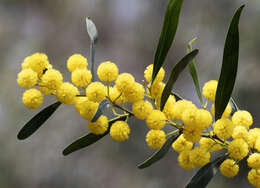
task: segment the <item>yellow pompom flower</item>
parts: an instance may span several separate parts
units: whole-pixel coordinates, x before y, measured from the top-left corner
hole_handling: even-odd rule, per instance
[[[82,107],[81,107],[84,102],[88,101],[88,98],[84,96],[78,96],[77,98],[76,96],[75,103],[75,108],[78,113],[80,113],[80,111]]]
[[[128,85],[125,90],[123,94],[124,94],[124,95],[127,100],[128,101],[132,103],[139,101],[144,99],[144,93],[145,91],[142,85],[136,82],[131,85]]]
[[[135,83],[135,79],[134,78],[131,74],[127,73],[122,73],[120,74],[119,74],[115,82],[115,86],[120,92],[124,92],[127,86],[133,85]]]
[[[156,99],[156,102],[159,102],[161,98],[161,96],[165,86],[165,83],[161,82],[154,82],[151,87],[150,90],[151,90],[151,94],[149,90],[147,92],[149,95]],[[160,104],[156,105],[159,106],[159,105]]]
[[[236,176],[239,170],[239,167],[234,160],[230,159],[227,159],[223,162],[222,163],[219,168],[221,173],[226,177],[230,178]]]
[[[157,149],[161,148],[164,143],[165,143],[166,139],[166,135],[164,131],[160,130],[151,130],[147,133],[146,138],[146,142],[150,148]]]
[[[91,71],[90,71],[86,69],[77,69],[79,68],[76,69],[72,72],[71,77],[72,83],[76,85],[76,86],[85,87],[91,82],[92,76]]]
[[[145,71],[144,72],[144,76],[147,82],[151,82],[152,78],[153,66],[153,64],[149,64],[151,65],[147,66]],[[154,83],[157,83],[162,81],[165,75],[165,72],[163,68],[161,68],[156,76],[155,81],[154,79]]]
[[[119,142],[122,141],[127,140],[129,136],[128,136],[130,133],[130,129],[128,124],[124,121],[116,121],[116,122],[112,124],[110,131],[110,135],[114,140]]]
[[[50,64],[48,60],[48,58],[46,54],[40,53],[34,53],[33,55],[29,56],[26,58],[25,57],[24,63],[25,63],[24,67],[26,67],[30,68],[38,74],[38,76],[42,76],[44,70],[48,68]]]
[[[222,115],[222,118],[226,118],[229,117],[232,111],[232,108],[230,104],[228,102],[227,108],[226,106],[225,110]],[[215,106],[216,105],[212,104],[211,109],[212,115],[215,116]]]
[[[260,169],[251,169],[248,174],[248,179],[251,185],[252,184],[253,186],[260,187]]]
[[[198,112],[197,108],[189,108],[185,110],[184,111],[182,115],[182,118],[181,118],[184,124],[186,125],[197,126],[197,112]]]
[[[193,164],[193,165],[197,167],[201,167],[205,165],[210,162],[210,153],[202,148],[199,148],[197,147],[193,149],[190,152],[190,160]]]
[[[188,125],[184,127],[183,131],[183,135],[185,139],[193,143],[194,143],[200,140],[201,139],[201,135],[202,129],[201,130],[198,126]]]
[[[259,153],[260,149],[260,137],[259,135],[256,139],[254,146],[255,150],[256,148]]]
[[[152,110],[150,114],[147,116],[146,121],[147,126],[151,129],[161,129],[165,126],[166,122],[166,117],[163,112],[162,112],[159,110]]]
[[[173,106],[176,101],[175,97],[172,95],[170,95],[164,107],[163,112],[166,116],[168,120],[173,120],[175,118],[174,115]]]
[[[111,100],[112,101],[117,104],[122,104],[126,102],[126,99],[122,93],[120,93],[120,91],[115,87],[109,87],[109,96]],[[108,93],[105,94],[108,96]]]
[[[233,132],[234,126],[231,120],[230,120],[226,118],[222,118],[218,120],[214,123],[214,131],[216,135],[220,138],[225,139],[227,139],[231,137]]]
[[[76,104],[80,114],[83,118],[87,120],[91,120],[95,114],[98,108],[98,103],[88,100],[87,96],[85,100],[79,101],[78,99]]]
[[[187,141],[184,137],[182,133],[177,139],[173,142],[172,147],[175,151],[179,153],[185,150],[190,150],[192,148],[193,144],[194,143]]]
[[[133,114],[134,114],[136,118],[143,120],[146,119],[153,109],[153,108],[152,104],[148,101],[140,100],[140,101],[133,103],[132,108]]]
[[[38,90],[34,88],[27,90],[23,93],[23,95],[22,100],[25,106],[30,109],[35,109],[39,107],[40,107],[43,102],[43,97],[42,93]]]
[[[250,155],[247,160],[248,166],[252,168],[259,169],[260,167],[260,154],[258,153],[254,153]]]
[[[206,138],[202,137],[199,142],[200,146],[200,148],[202,148],[209,152],[212,152],[217,151],[222,149],[222,148],[221,144],[217,141],[215,141],[210,138]]]
[[[79,69],[83,69],[87,68],[88,64],[87,59],[83,56],[80,54],[75,54],[71,56],[70,56],[67,61],[67,69],[71,72],[72,72],[78,68]]]
[[[228,152],[230,157],[237,160],[241,160],[245,157],[246,157],[249,151],[248,146],[248,144],[242,139],[236,139],[232,141],[231,141],[228,146]]]
[[[90,100],[94,102],[99,102],[105,98],[106,94],[106,89],[104,85],[100,82],[92,82],[91,85],[90,83],[86,89],[86,95],[88,98]]]
[[[106,116],[102,115],[96,120],[98,121],[94,122],[89,121],[88,124],[88,128],[90,131],[92,133],[97,135],[104,134],[105,132],[108,128],[108,120]]]
[[[173,109],[172,108],[173,112],[173,116],[180,120],[182,120],[182,116],[184,111],[187,109],[196,108],[196,107],[191,101],[185,100],[180,100],[175,103],[174,104],[172,107]]]
[[[207,128],[210,124],[211,126],[212,121],[212,117],[209,111],[208,111],[204,109],[198,109],[197,112],[197,116],[196,114],[197,119],[197,123],[200,128],[202,129]]]
[[[101,63],[98,68],[97,70],[97,74],[99,78],[101,81],[110,82],[116,80],[116,79],[118,75],[118,68],[115,63],[108,61]]]
[[[63,77],[61,73],[57,70],[53,69],[48,69],[42,77],[40,82],[39,83],[39,88],[45,95],[50,94],[56,94],[57,89],[62,85]]]
[[[186,170],[190,170],[194,168],[195,168],[195,167],[191,161],[190,158],[190,152],[192,151],[188,150],[185,150],[181,152],[178,157],[178,162],[180,166]]]
[[[62,103],[66,104],[67,105],[71,105],[75,103],[76,101],[76,95],[80,94],[79,93],[78,89],[74,86],[71,84],[67,82],[63,83],[62,84],[57,90],[56,95],[56,96],[58,100]]]
[[[252,128],[254,129],[250,129],[249,132],[248,138],[248,142],[247,142],[250,148],[257,148],[256,145],[257,147],[256,142],[257,138],[260,137],[260,129],[258,128]],[[260,147],[260,141],[259,143],[259,149]]]
[[[233,131],[232,137],[235,139],[241,138],[245,140],[247,143],[249,135],[249,134],[247,130],[244,126],[236,126]]]
[[[202,92],[204,97],[209,100],[214,101],[215,101],[215,97],[218,83],[219,82],[215,80],[211,80],[207,82],[206,82],[203,87]]]
[[[253,119],[251,115],[248,111],[242,110],[238,110],[240,111],[237,111],[233,114],[232,119],[233,124],[237,126],[237,125],[241,125],[245,127],[246,129],[250,129],[249,128],[252,124],[253,123]]]
[[[38,78],[37,73],[32,70],[33,69],[27,68],[29,69],[25,69],[18,73],[17,78],[17,82],[20,87],[25,88],[30,88],[36,85],[37,83]]]

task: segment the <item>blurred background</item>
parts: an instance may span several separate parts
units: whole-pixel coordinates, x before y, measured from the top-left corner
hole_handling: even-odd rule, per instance
[[[94,188],[98,187],[137,188],[183,187],[197,170],[186,171],[177,165],[177,154],[171,150],[164,159],[151,167],[140,171],[136,165],[148,157],[153,151],[147,147],[144,139],[147,129],[143,122],[131,119],[132,131],[129,141],[122,143],[115,142],[109,136],[89,147],[65,157],[62,154],[62,150],[75,139],[87,133],[87,122],[76,113],[73,107],[61,106],[39,131],[25,141],[18,141],[16,135],[21,127],[40,110],[33,111],[25,108],[21,101],[23,90],[17,87],[16,76],[20,69],[20,65],[25,57],[36,52],[42,52],[47,53],[52,64],[64,74],[65,80],[70,81],[70,76],[66,68],[66,59],[74,53],[81,53],[89,58],[89,49],[90,43],[85,26],[85,17],[89,16],[94,20],[99,31],[99,37],[96,56],[97,63],[107,60],[116,62],[122,72],[129,72],[134,74],[139,82],[143,79],[143,72],[146,66],[152,63],[162,24],[163,16],[167,0],[133,0],[129,1],[115,0],[14,0],[0,0],[0,78],[1,82],[0,103],[0,187],[7,188]],[[233,95],[240,108],[250,111],[254,117],[254,126],[259,128],[260,116],[259,106],[260,84],[260,35],[260,0],[245,1],[237,0],[199,1],[191,0],[184,3],[179,25],[174,44],[169,54],[164,68],[170,70],[175,63],[185,55],[187,43],[194,37],[199,37],[193,45],[201,51],[196,59],[201,85],[205,82],[212,79],[218,79],[222,58],[223,47],[226,33],[231,18],[235,11],[243,2],[247,4],[241,17],[240,28],[240,55],[238,76]],[[236,178],[230,179],[217,175],[208,186],[209,188],[230,187],[251,187],[247,180],[247,169],[242,169]],[[175,84],[175,90],[185,97],[199,104],[190,76],[186,70]],[[50,97],[46,97],[44,107],[56,99]]]

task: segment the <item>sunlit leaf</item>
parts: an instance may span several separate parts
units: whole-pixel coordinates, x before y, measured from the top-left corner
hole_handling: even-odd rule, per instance
[[[171,147],[172,143],[179,137],[179,134],[174,134],[176,135],[171,135],[166,141],[162,147],[150,157],[146,160],[140,164],[138,166],[139,169],[142,169],[150,166],[164,157],[167,153]]]
[[[126,118],[126,116],[121,116],[123,117],[119,117],[112,120],[110,120],[109,125],[107,130],[104,134],[100,135],[96,135],[92,133],[90,133],[76,140],[71,144],[64,149],[63,151],[63,155],[65,155],[65,156],[76,151],[84,148],[90,145],[95,143],[96,142],[101,139],[108,134],[113,123],[119,120],[120,120],[124,121]]]
[[[172,90],[173,86],[180,74],[194,57],[198,54],[199,50],[197,49],[195,49],[184,57],[176,64],[172,70],[170,77],[163,91],[161,99],[161,104],[160,109],[163,110],[164,106],[166,103],[168,99],[168,98],[172,92]]]
[[[162,28],[154,59],[154,64],[153,68],[152,81],[152,83],[163,64],[165,60],[169,50],[173,42],[176,32],[179,20],[179,16],[182,8],[183,0],[169,0],[164,17],[163,27]]]
[[[96,120],[103,114],[104,110],[106,110],[109,106],[110,102],[106,99],[104,100],[103,100],[100,102],[96,113],[93,117],[91,121],[92,122],[98,121]]]
[[[47,107],[41,111],[36,115],[27,123],[24,125],[20,131],[17,136],[18,139],[21,140],[28,138],[30,136],[40,128],[43,124],[57,109],[60,105],[62,103],[58,102],[56,102],[51,105]]]
[[[172,95],[175,97],[176,101],[181,100],[183,100],[183,96],[182,98],[178,93],[172,91],[171,94]]]
[[[226,38],[224,49],[222,65],[221,72],[218,83],[215,102],[215,118],[216,120],[220,119],[230,99],[234,86],[236,78],[238,65],[239,49],[239,21],[241,13],[244,7],[244,5],[238,9],[233,17],[231,22],[229,28]]]

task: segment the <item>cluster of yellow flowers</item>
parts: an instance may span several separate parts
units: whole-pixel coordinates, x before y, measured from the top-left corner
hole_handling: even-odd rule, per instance
[[[211,153],[222,149],[226,149],[229,156],[220,166],[220,170],[223,175],[227,177],[233,177],[238,173],[239,169],[238,162],[247,157],[248,166],[252,168],[248,175],[249,182],[256,187],[260,187],[260,128],[249,129],[253,123],[253,119],[250,113],[244,110],[238,110],[232,114],[232,106],[228,104],[222,116],[222,118],[214,122],[213,119],[215,111],[214,104],[218,82],[214,80],[205,83],[202,91],[203,95],[206,99],[206,103],[200,107],[196,107],[191,101],[183,99],[176,101],[174,95],[170,95],[162,111],[160,109],[160,103],[165,84],[163,80],[166,72],[161,68],[152,84],[153,65],[149,65],[144,72],[144,79],[143,84],[136,82],[134,77],[128,73],[119,73],[118,67],[114,63],[109,61],[100,63],[97,70],[97,74],[100,81],[92,81],[92,73],[87,69],[88,65],[87,59],[79,54],[75,54],[68,58],[67,63],[67,67],[71,74],[72,83],[67,82],[63,82],[63,76],[59,71],[53,68],[45,54],[36,53],[26,58],[22,64],[22,70],[18,75],[17,82],[20,87],[28,89],[23,94],[22,100],[25,106],[31,109],[39,108],[43,102],[44,95],[55,95],[60,102],[67,105],[74,105],[76,110],[84,119],[88,120],[88,128],[93,134],[102,135],[108,130],[110,120],[105,115],[101,115],[95,122],[90,122],[96,113],[100,102],[105,99],[110,101],[112,105],[112,111],[116,117],[125,116],[129,117],[133,116],[146,122],[148,128],[150,129],[146,135],[146,142],[148,146],[154,149],[159,149],[165,142],[167,136],[179,132],[180,136],[173,142],[172,147],[175,151],[179,153],[178,159],[179,165],[183,168],[188,170],[196,167],[200,167],[210,162]],[[117,121],[112,124],[109,131],[112,138],[117,141],[123,141],[129,139],[130,128],[127,122],[128,118],[124,121]],[[168,133],[163,129],[166,125],[170,126],[174,129]],[[126,103],[131,103],[131,110],[126,108]],[[211,105],[211,110],[207,110]],[[34,88],[36,85],[38,89]]]

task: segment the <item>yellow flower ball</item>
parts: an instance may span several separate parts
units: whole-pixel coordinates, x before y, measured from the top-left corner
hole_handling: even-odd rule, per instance
[[[252,184],[253,186],[260,187],[260,169],[251,169],[248,174],[248,179],[251,185]]]
[[[124,104],[126,101],[126,99],[122,93],[120,93],[120,91],[115,87],[109,87],[109,96],[112,101],[117,104]],[[108,96],[108,93],[105,94]]]
[[[190,158],[190,152],[192,151],[188,150],[185,150],[181,152],[178,157],[178,162],[180,166],[186,170],[190,170],[196,167],[194,165],[191,161]]]
[[[91,101],[86,97],[85,99],[79,100],[75,100],[77,101],[75,105],[75,107],[77,106],[79,112],[82,117],[87,120],[91,120],[96,113],[96,112],[98,108],[98,103]]]
[[[144,76],[147,82],[151,82],[152,78],[153,68],[153,64],[149,64],[151,65],[147,66],[145,71],[144,72]],[[154,81],[154,82],[158,82],[157,83],[162,81],[165,75],[165,72],[163,68],[161,68],[158,73]]]
[[[215,97],[218,83],[219,82],[215,80],[211,80],[207,82],[206,82],[203,87],[202,92],[204,97],[209,100],[214,101],[215,101]]]
[[[247,143],[249,135],[249,134],[247,130],[244,126],[236,126],[233,131],[232,137],[235,139],[241,138],[245,140]]]
[[[71,72],[72,72],[78,68],[79,69],[83,69],[87,68],[88,64],[87,59],[83,56],[80,54],[75,54],[71,56],[70,56],[67,61],[67,69]]]
[[[33,69],[27,68],[29,69],[25,69],[18,73],[17,78],[17,82],[20,87],[25,88],[30,88],[36,85],[38,80],[38,78],[37,73],[32,70]]]
[[[75,103],[76,101],[76,95],[79,95],[79,92],[77,88],[71,84],[67,82],[63,83],[62,84],[57,90],[56,95],[56,96],[58,100],[62,103],[66,104],[67,105],[71,105]]]
[[[165,143],[166,139],[166,135],[164,131],[160,130],[151,130],[147,133],[146,138],[146,142],[150,148],[157,149],[161,148],[164,143]]]
[[[209,111],[208,111],[204,109],[198,109],[197,112],[197,116],[196,114],[197,119],[197,123],[200,128],[202,129],[207,128],[210,124],[211,126],[212,121],[212,117]]]
[[[82,109],[82,104],[87,101],[88,101],[88,98],[84,96],[78,96],[77,98],[76,96],[75,103],[75,108],[78,113],[80,113],[81,107]]]
[[[255,150],[256,148],[259,153],[260,149],[260,136],[257,136],[254,146]]]
[[[117,122],[113,123],[110,129],[110,136],[116,141],[121,142],[119,141],[124,141],[128,139],[130,133],[130,129],[128,124],[124,121],[115,121]]]
[[[187,141],[184,137],[182,133],[172,144],[172,148],[177,152],[179,153],[185,150],[190,150],[192,148],[193,144],[194,143]]]
[[[174,120],[175,116],[174,118],[174,113],[173,106],[176,101],[175,97],[172,95],[170,95],[164,107],[163,112],[166,116],[168,120]]]
[[[203,137],[199,140],[200,148],[202,148],[206,150],[206,151],[211,152],[217,151],[222,149],[222,148],[221,144],[217,141],[215,141],[210,138],[207,138]]]
[[[248,142],[247,142],[250,148],[257,148],[256,141],[259,136],[260,138],[260,129],[258,128],[253,128],[255,129],[250,129],[249,131]],[[260,142],[259,144],[259,149],[260,147]]]
[[[91,82],[92,76],[91,71],[90,71],[86,69],[77,69],[79,68],[76,69],[72,72],[71,77],[72,83],[76,85],[76,86],[85,87]]]
[[[105,99],[106,93],[106,89],[104,85],[100,82],[92,82],[91,85],[90,83],[86,89],[86,95],[88,98],[90,100],[94,102],[99,102],[104,99]]]
[[[35,109],[39,107],[40,107],[43,102],[43,97],[42,93],[38,90],[34,88],[27,90],[23,93],[23,95],[22,100],[25,106],[30,109]]]
[[[50,64],[48,58],[46,54],[40,53],[36,53],[32,54],[33,55],[27,57],[26,59],[25,57],[24,63],[25,63],[24,67],[30,68],[38,74],[38,76],[42,76],[44,70],[48,68]]]
[[[233,132],[234,126],[231,120],[230,120],[226,118],[222,118],[218,120],[214,123],[213,127],[214,125],[214,131],[215,133],[218,137],[223,139],[227,139],[231,137]]]
[[[140,101],[133,103],[132,108],[133,114],[134,114],[136,118],[143,120],[146,119],[153,109],[153,108],[152,104],[148,101],[140,100]]]
[[[230,104],[228,102],[227,108],[226,106],[225,110],[222,115],[222,118],[226,118],[229,117],[232,111],[232,108]],[[215,116],[215,106],[216,105],[212,104],[211,109],[212,115]]]
[[[193,164],[193,165],[197,167],[201,167],[205,165],[210,162],[210,153],[205,150],[202,148],[195,147],[195,148],[190,151],[190,160]]]
[[[154,82],[151,87],[150,90],[151,90],[151,94],[149,90],[147,90],[147,93],[154,98],[155,98],[157,103],[160,102],[161,96],[165,86],[165,83],[161,82]],[[160,104],[156,105],[159,106],[159,105]]]
[[[231,141],[228,146],[228,152],[230,157],[237,160],[241,160],[245,157],[246,157],[249,151],[248,146],[248,144],[242,139],[236,139],[232,141]]]
[[[104,134],[105,132],[108,128],[108,120],[106,116],[102,115],[98,118],[98,120],[97,121],[92,123],[90,120],[88,123],[88,129],[89,129],[91,133],[98,135]]]
[[[260,167],[260,154],[258,153],[254,153],[250,155],[247,160],[248,166],[252,168],[259,169]]]
[[[166,122],[166,117],[163,112],[162,112],[158,110],[152,110],[150,114],[147,116],[146,121],[147,126],[151,129],[161,129],[165,126]]]
[[[116,80],[116,79],[118,75],[118,68],[115,63],[108,61],[101,63],[98,68],[97,70],[97,74],[99,78],[101,81],[110,82]]]
[[[136,82],[131,85],[128,85],[125,90],[124,93],[123,93],[128,102],[129,102],[133,103],[144,99],[144,93],[145,91],[142,85]]]
[[[246,129],[250,129],[249,128],[253,123],[253,119],[251,115],[248,111],[242,110],[238,110],[240,111],[237,111],[233,114],[232,119],[233,124],[237,126],[237,125],[241,125],[245,127]]]
[[[131,74],[127,73],[122,73],[120,74],[119,74],[115,82],[115,86],[120,92],[124,92],[127,86],[132,85],[135,83],[135,79],[134,78]]]
[[[182,116],[184,111],[187,109],[196,108],[196,107],[191,101],[185,100],[180,100],[175,103],[174,104],[172,107],[173,109],[172,108],[173,112],[173,116],[180,120],[182,120]]]
[[[190,125],[188,125],[184,127],[183,131],[183,135],[185,139],[193,143],[194,143],[200,140],[201,139],[201,135],[202,129],[199,128],[201,127]]]
[[[230,159],[226,159],[224,162],[223,161],[219,168],[221,173],[226,177],[230,178],[236,176],[238,174],[239,168],[239,167],[234,160]]]
[[[197,116],[198,112],[197,108],[189,108],[185,110],[184,111],[182,114],[182,118],[181,118],[184,124],[187,125],[195,126],[199,125],[196,123],[198,123],[197,118],[198,120]]]
[[[39,83],[39,88],[45,95],[50,94],[56,94],[58,88],[62,85],[63,77],[61,73],[57,70],[53,69],[48,69],[42,77],[40,82]]]

